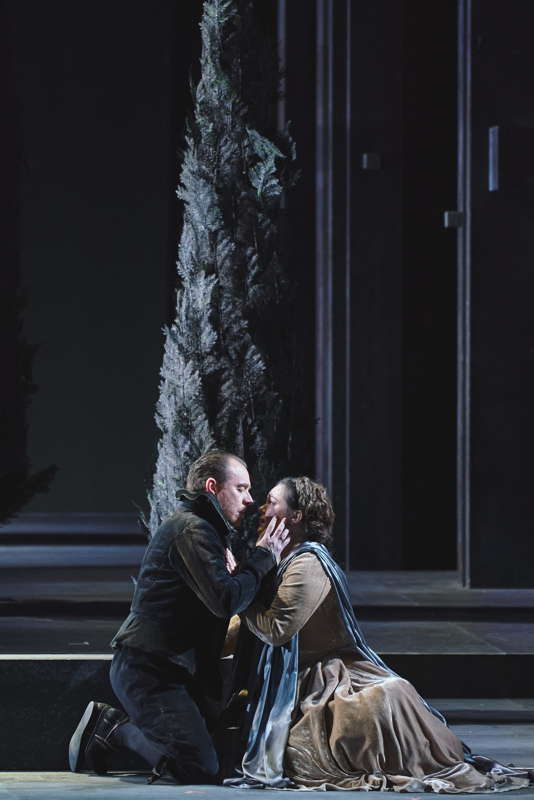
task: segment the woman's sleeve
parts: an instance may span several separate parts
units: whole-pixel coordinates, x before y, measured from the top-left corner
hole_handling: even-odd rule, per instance
[[[293,560],[285,571],[280,584],[269,608],[265,609],[256,601],[242,615],[251,631],[263,642],[277,646],[288,642],[308,621],[330,591],[330,582],[319,561],[313,553],[304,553]]]

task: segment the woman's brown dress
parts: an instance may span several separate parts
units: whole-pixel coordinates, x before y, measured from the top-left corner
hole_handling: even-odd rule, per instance
[[[299,632],[299,673],[298,696],[285,754],[285,775],[301,788],[359,790],[391,790],[407,792],[445,792],[450,793],[500,791],[525,787],[530,783],[524,770],[515,775],[483,774],[464,762],[462,744],[455,734],[426,709],[411,684],[362,658],[350,640],[342,621],[335,594],[319,561],[313,553],[304,553],[294,558],[287,568],[271,606],[267,609],[253,604],[245,614],[247,625],[262,641],[275,645],[282,645]]]

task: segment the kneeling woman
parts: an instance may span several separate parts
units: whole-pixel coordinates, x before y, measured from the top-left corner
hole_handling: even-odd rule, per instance
[[[251,686],[248,714],[248,738],[240,777],[225,782],[236,785],[298,786],[320,789],[470,792],[501,791],[529,786],[529,770],[513,769],[465,752],[462,743],[447,726],[442,716],[422,699],[411,684],[391,671],[367,645],[353,612],[344,575],[328,552],[335,515],[324,487],[305,477],[283,479],[269,492],[264,517],[285,518],[291,538],[278,569],[276,590],[267,608],[257,601],[242,615],[250,631],[264,643]]]

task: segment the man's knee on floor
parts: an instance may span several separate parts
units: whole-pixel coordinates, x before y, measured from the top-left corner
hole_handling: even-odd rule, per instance
[[[170,773],[178,783],[183,785],[192,784],[214,784],[219,782],[219,763],[216,754],[210,759],[202,762],[190,760],[182,754],[182,757],[169,759],[166,766]]]

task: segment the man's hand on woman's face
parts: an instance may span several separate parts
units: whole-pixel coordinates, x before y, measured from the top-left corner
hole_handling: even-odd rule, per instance
[[[276,517],[272,517],[263,535],[257,542],[257,546],[263,547],[271,551],[277,563],[280,561],[280,555],[289,542],[289,532],[285,525],[285,517],[279,521]]]

